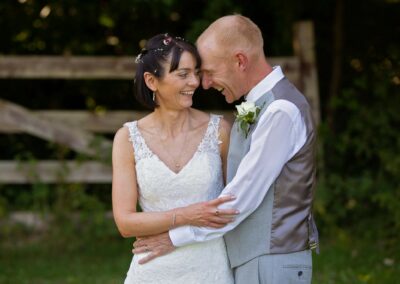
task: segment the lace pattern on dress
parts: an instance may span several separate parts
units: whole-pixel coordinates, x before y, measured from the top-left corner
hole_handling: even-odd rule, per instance
[[[154,155],[150,149],[147,146],[143,137],[141,136],[137,126],[137,121],[132,121],[134,122],[128,122],[123,125],[127,127],[128,127],[130,136],[128,140],[132,142],[134,149],[135,161],[138,162],[142,159],[149,158],[153,156]]]
[[[210,114],[210,120],[205,134],[201,142],[198,147],[197,152],[209,152],[214,153],[219,155],[219,144],[223,143],[219,139],[219,123],[222,116],[220,115]],[[135,161],[138,162],[143,159],[152,157],[154,155],[152,151],[148,148],[146,143],[139,130],[138,131],[137,121],[124,123],[124,126],[128,127],[130,136],[128,140],[132,142],[134,149]]]
[[[219,144],[223,143],[219,140],[219,123],[222,116],[221,115],[217,115],[211,114],[210,117],[210,121],[203,139],[198,148],[198,152],[211,152],[219,155]]]

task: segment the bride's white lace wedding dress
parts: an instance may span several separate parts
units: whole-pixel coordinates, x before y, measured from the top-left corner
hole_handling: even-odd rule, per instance
[[[163,211],[215,198],[223,188],[222,167],[219,151],[218,129],[220,117],[215,115],[211,115],[206,132],[193,157],[178,173],[172,171],[150,150],[139,130],[135,121],[124,124],[129,128],[130,138],[133,144],[136,164],[136,171],[139,194],[139,202],[143,211]],[[213,240],[177,248],[172,252],[142,265],[138,264],[138,260],[142,258],[147,254],[135,254],[124,283],[143,283],[206,284],[228,284],[233,283],[232,273],[228,262],[225,245],[222,237]]]

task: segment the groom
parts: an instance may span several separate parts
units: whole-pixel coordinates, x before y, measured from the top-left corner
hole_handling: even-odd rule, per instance
[[[316,135],[310,107],[305,98],[285,77],[280,67],[271,67],[266,60],[263,50],[263,40],[260,29],[249,19],[240,15],[233,15],[220,18],[210,25],[198,38],[197,44],[202,60],[202,84],[205,89],[212,87],[220,91],[229,104],[245,96],[246,102],[255,104],[257,114],[254,120],[247,124],[237,119],[232,129],[228,161],[227,185],[220,195],[233,194],[237,199],[221,205],[214,214],[218,215],[220,209],[233,208],[238,209],[240,213],[233,222],[220,229],[186,226],[175,228],[164,234],[138,241],[133,252],[152,251],[146,261],[171,251],[174,247],[212,239],[224,235],[230,262],[233,269],[236,283],[311,283],[312,269],[311,249],[318,247],[318,235],[312,214],[312,209],[315,181],[315,146]]]

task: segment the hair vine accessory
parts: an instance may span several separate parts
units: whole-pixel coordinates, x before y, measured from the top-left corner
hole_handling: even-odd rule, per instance
[[[163,43],[166,47],[167,46],[171,43],[172,39],[172,37],[166,33],[165,35],[164,33],[165,39],[164,38]]]
[[[139,64],[137,63],[143,63],[142,56],[144,55],[141,53],[139,53],[135,60],[135,63]]]
[[[135,63],[143,63],[143,61],[142,57],[146,54],[147,54],[148,50],[144,48],[143,48],[136,58],[135,61]]]
[[[166,50],[163,48],[153,48],[149,49],[143,48],[139,54],[137,56],[135,60],[135,63],[143,63],[143,56],[147,54],[147,53],[151,51],[154,52],[163,52]],[[167,46],[171,44],[171,43],[174,39],[178,41],[186,41],[184,38],[180,37],[173,37],[171,36],[167,33],[165,33],[164,36],[165,37],[162,42],[164,46]]]

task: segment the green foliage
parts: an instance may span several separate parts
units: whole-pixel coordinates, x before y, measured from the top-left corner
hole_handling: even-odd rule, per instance
[[[324,221],[330,225],[352,227],[356,225],[359,230],[369,234],[381,235],[391,238],[400,230],[400,207],[398,206],[400,197],[400,137],[398,130],[400,123],[400,94],[399,90],[400,82],[399,76],[400,68],[399,61],[400,53],[396,47],[395,38],[386,37],[386,46],[378,51],[373,37],[368,39],[365,50],[349,52],[345,59],[348,62],[343,69],[345,76],[341,93],[330,102],[335,114],[334,128],[329,129],[327,125],[323,125],[321,129],[325,154],[324,159],[326,170],[320,181],[318,208]]]
[[[0,24],[2,31],[0,42],[0,55],[118,55],[133,56],[139,52],[146,39],[158,33],[170,32],[193,41],[215,19],[226,14],[241,13],[253,19],[263,31],[267,56],[292,55],[292,24],[298,20],[311,20],[315,23],[317,57],[322,116],[319,140],[323,149],[323,156],[319,157],[324,166],[320,173],[315,208],[322,236],[352,229],[369,238],[384,237],[389,246],[395,246],[396,235],[400,228],[400,210],[398,204],[400,196],[400,138],[398,127],[400,118],[399,73],[400,52],[398,48],[399,28],[399,1],[381,1],[373,0],[359,1],[343,1],[343,47],[340,51],[342,67],[341,72],[343,80],[337,97],[328,98],[332,63],[335,44],[332,40],[334,12],[337,1],[271,1],[253,0],[250,5],[242,1],[225,0],[205,1],[200,0],[186,1],[177,0],[63,1],[18,0],[0,2]],[[110,209],[110,185],[80,185],[62,183],[65,172],[61,172],[59,185],[46,185],[38,182],[32,186],[0,185],[0,218],[15,210],[31,210],[44,216],[54,214],[49,240],[66,244],[77,234],[85,238],[102,235],[107,226],[104,220],[104,212]],[[0,80],[1,97],[23,105],[31,109],[84,109],[96,112],[112,109],[142,109],[132,98],[132,82],[124,81],[68,80]],[[2,135],[0,139],[1,159],[17,159],[34,163],[38,159],[87,159],[68,150],[27,135]],[[220,95],[210,95],[196,94],[195,106],[204,109],[229,109]],[[339,283],[353,282],[374,283],[363,276],[354,276],[350,270],[333,277]],[[27,233],[26,228],[5,226],[0,229],[2,237]],[[332,108],[333,124],[328,124],[325,109]],[[326,278],[320,283],[333,283]]]

